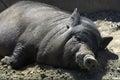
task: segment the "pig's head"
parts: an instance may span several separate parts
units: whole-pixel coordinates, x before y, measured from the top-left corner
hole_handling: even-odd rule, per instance
[[[74,59],[76,64],[80,67],[84,69],[92,70],[93,69],[97,67],[98,65],[98,63],[96,59],[95,58],[95,54],[96,54],[98,50],[103,49],[105,49],[109,43],[112,39],[112,37],[103,37],[105,38],[101,37],[101,36],[97,28],[96,29],[96,25],[90,20],[86,18],[80,16],[77,10],[76,8],[75,10],[70,17],[70,21],[72,29],[71,34],[72,32],[72,37],[66,42],[65,47],[65,53],[67,56],[70,52],[70,54],[75,54],[73,55],[75,59]]]

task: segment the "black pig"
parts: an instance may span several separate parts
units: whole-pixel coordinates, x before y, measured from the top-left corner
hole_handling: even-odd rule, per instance
[[[6,62],[7,64],[12,66],[15,69],[19,69],[27,65],[36,61],[39,64],[45,64],[57,67],[70,68],[77,68],[86,69],[90,70],[95,68],[98,64],[96,59],[95,58],[95,53],[100,49],[104,49],[109,43],[112,39],[112,37],[110,37],[102,38],[94,23],[90,20],[84,17],[81,17],[78,12],[76,8],[72,14],[71,14],[56,8],[49,5],[44,4],[36,2],[28,1],[22,1],[15,4],[1,13],[0,16],[0,55],[2,56],[11,55],[9,59]],[[4,62],[5,58],[1,60]]]

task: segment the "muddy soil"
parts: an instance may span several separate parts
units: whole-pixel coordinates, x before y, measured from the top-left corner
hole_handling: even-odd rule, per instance
[[[0,62],[0,80],[34,80],[32,79],[41,80],[97,80],[110,79],[108,80],[120,79],[120,58],[119,60],[120,54],[120,14],[119,12],[115,12],[107,11],[106,12],[102,12],[87,14],[80,14],[87,17],[93,20],[96,25],[97,25],[99,29],[102,34],[102,36],[113,36],[113,40],[112,41],[107,48],[107,49],[104,50],[99,52],[97,56],[96,54],[96,58],[98,59],[100,65],[98,69],[94,71],[88,72],[84,70],[79,70],[81,71],[75,70],[71,70],[58,68],[54,68],[50,66],[44,65],[40,65],[34,64],[30,65],[25,68],[21,70],[15,70],[10,68],[12,67],[4,65]]]

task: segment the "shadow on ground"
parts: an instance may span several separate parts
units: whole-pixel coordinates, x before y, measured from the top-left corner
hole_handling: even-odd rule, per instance
[[[72,78],[72,80],[74,79],[75,80],[102,80],[103,76],[106,74],[107,70],[107,67],[106,69],[108,61],[111,60],[117,60],[118,58],[119,57],[115,54],[111,52],[107,49],[105,50],[103,50],[97,53],[96,57],[100,65],[101,66],[97,67],[99,68],[94,71],[90,71],[90,72],[83,70],[79,70],[81,71],[74,70],[60,69],[61,70],[57,73],[65,74],[63,73],[69,73],[69,74]],[[55,68],[51,68],[47,66],[41,66],[40,65],[41,69],[47,70],[51,70],[51,69],[55,70]]]
[[[101,51],[98,53],[97,53],[96,57],[100,65],[98,69],[98,70],[93,71],[89,72],[84,71],[80,72],[76,71],[78,72],[70,71],[71,75],[72,76],[73,76],[75,80],[102,80],[102,77],[106,74],[107,70],[107,68],[106,67],[109,60],[117,60],[118,58],[118,56],[116,54],[112,53],[106,49],[106,50]]]

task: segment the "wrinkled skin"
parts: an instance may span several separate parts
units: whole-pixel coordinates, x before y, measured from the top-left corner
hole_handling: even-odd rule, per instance
[[[19,69],[23,67],[36,61],[39,64],[45,64],[50,65],[55,67],[72,68],[77,68],[90,70],[95,68],[96,67],[98,63],[95,57],[96,52],[100,49],[104,49],[109,43],[112,39],[112,37],[108,37],[102,38],[99,32],[96,27],[91,20],[88,19],[80,16],[76,8],[72,14],[72,15],[68,13],[48,5],[30,1],[23,1],[18,3],[17,3],[12,6],[0,14],[0,38],[0,55],[2,56],[11,55],[10,57],[6,62],[4,57],[2,60],[4,63],[4,60],[6,64],[10,65],[15,69]]]

